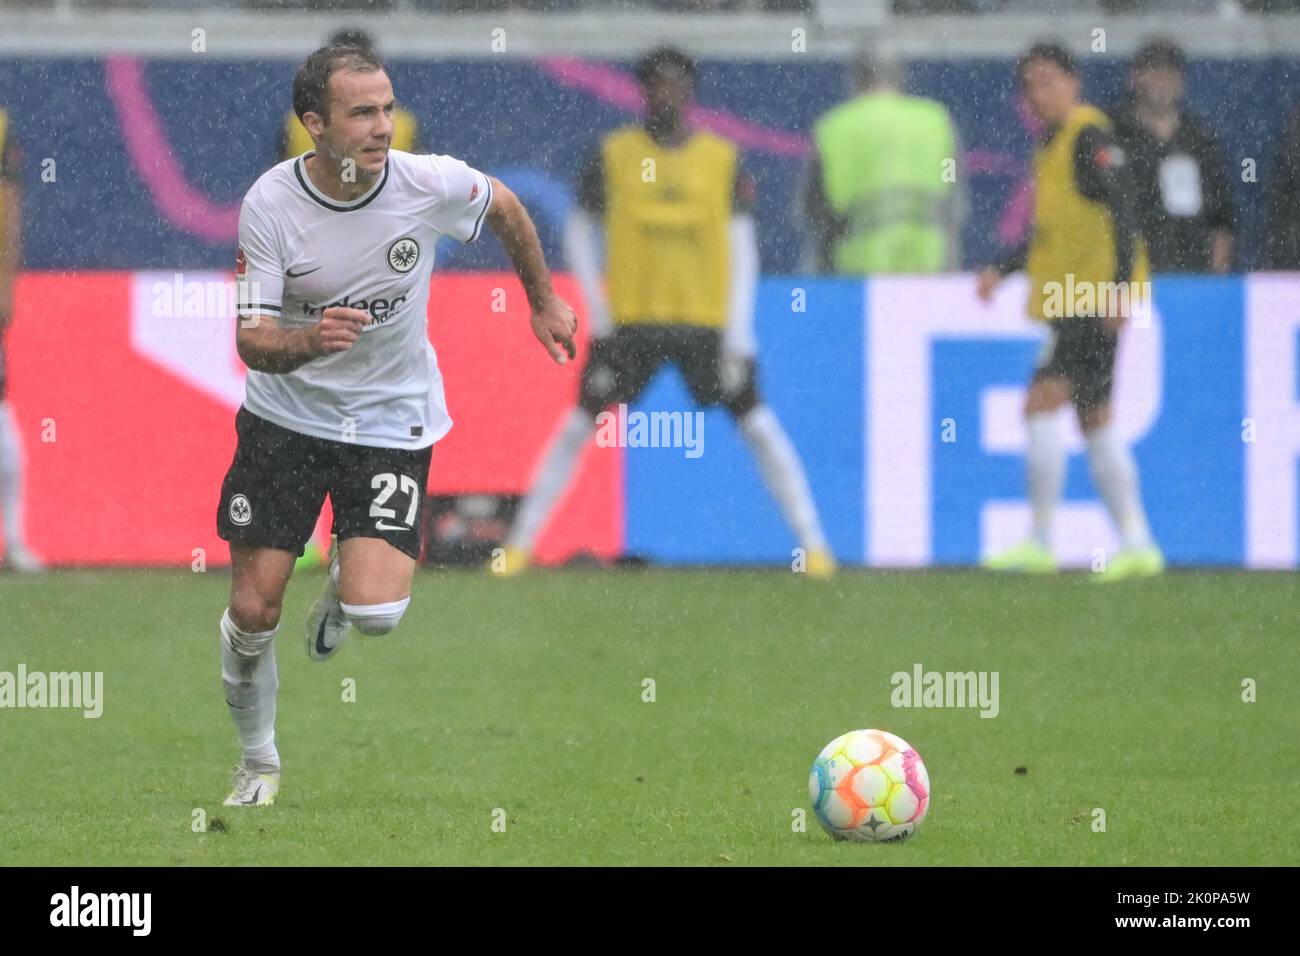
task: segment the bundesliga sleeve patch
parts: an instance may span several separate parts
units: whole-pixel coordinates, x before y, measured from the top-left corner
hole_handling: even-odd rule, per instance
[[[241,246],[237,251],[235,263],[235,275],[241,278],[245,276],[247,267],[245,254]]]

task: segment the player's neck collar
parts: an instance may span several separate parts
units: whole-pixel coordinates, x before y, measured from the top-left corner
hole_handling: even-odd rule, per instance
[[[670,151],[685,148],[695,136],[695,130],[683,123],[673,131],[673,135],[665,139],[657,138],[647,125],[642,124],[642,129],[645,135],[657,148]]]
[[[305,168],[306,159],[316,154],[313,149],[299,157],[294,164],[294,172],[300,184],[309,197],[322,206],[333,211],[351,211],[366,206],[382,191],[388,179],[391,157],[386,162],[382,173],[375,184],[365,194],[351,201],[338,201],[324,194],[312,184]]]

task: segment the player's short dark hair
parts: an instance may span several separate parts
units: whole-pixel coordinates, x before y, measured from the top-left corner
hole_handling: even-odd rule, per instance
[[[639,82],[643,88],[665,67],[674,67],[682,70],[694,85],[697,69],[695,60],[679,48],[668,46],[660,46],[643,55],[636,64],[635,72]]]
[[[371,34],[359,28],[346,28],[337,31],[328,38],[327,46],[356,46],[371,50],[375,50],[375,41]]]
[[[1017,60],[1015,72],[1018,83],[1023,85],[1025,81],[1025,72],[1029,64],[1038,61],[1047,61],[1055,64],[1068,75],[1078,76],[1078,68],[1073,56],[1063,44],[1055,41],[1040,41],[1032,46]]]
[[[350,70],[360,72],[382,71],[384,66],[372,49],[360,46],[344,45],[330,45],[317,50],[310,55],[299,68],[294,77],[292,91],[292,103],[294,111],[301,121],[306,112],[314,112],[328,121],[328,86],[331,75],[338,70]]]
[[[1184,73],[1186,67],[1186,57],[1183,51],[1171,38],[1154,38],[1145,42],[1136,53],[1131,63],[1131,70],[1136,71],[1146,68],[1163,67],[1170,67]]]

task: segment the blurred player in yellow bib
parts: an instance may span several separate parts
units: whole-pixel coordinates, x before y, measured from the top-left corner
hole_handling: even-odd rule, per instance
[[[1110,120],[1097,108],[1080,101],[1081,83],[1072,57],[1063,46],[1046,43],[1033,46],[1017,63],[1017,77],[1028,106],[1047,127],[1034,153],[1035,197],[1034,230],[1028,243],[979,275],[978,295],[988,302],[1002,276],[1023,269],[1029,274],[1029,316],[1050,325],[1026,400],[1028,485],[1033,515],[1033,535],[1028,541],[986,561],[990,569],[1045,573],[1057,570],[1050,540],[1051,519],[1063,488],[1067,455],[1058,428],[1058,409],[1071,401],[1087,443],[1093,481],[1120,534],[1123,547],[1094,578],[1099,582],[1159,574],[1165,559],[1152,539],[1141,498],[1136,461],[1111,418],[1111,394],[1119,332],[1127,318],[1146,314],[1151,305],[1146,251],[1138,231],[1131,179],[1123,153],[1112,143]]]
[[[22,227],[20,164],[16,140],[9,125],[7,112],[0,108],[0,525],[3,529],[5,548],[1,566],[27,573],[43,571],[43,563],[27,547],[24,533],[22,448],[16,420],[6,400],[5,335],[14,313],[14,291],[22,262],[23,240]]]
[[[754,188],[734,144],[713,134],[689,129],[684,116],[694,90],[695,64],[684,52],[662,47],[644,56],[637,68],[647,107],[642,124],[620,127],[604,137],[580,177],[577,212],[566,225],[565,246],[569,265],[582,286],[594,338],[582,376],[579,400],[549,449],[506,541],[504,573],[512,574],[528,566],[537,533],[568,481],[582,449],[595,431],[597,416],[611,404],[633,403],[665,362],[676,364],[694,401],[703,406],[723,405],[732,415],[806,557],[806,573],[825,577],[835,570],[799,456],[771,409],[760,398],[756,380],[753,311],[759,264],[753,217]],[[605,285],[601,282],[600,228],[605,232]]]

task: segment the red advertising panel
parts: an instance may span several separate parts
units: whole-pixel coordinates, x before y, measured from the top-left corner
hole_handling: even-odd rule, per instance
[[[234,448],[233,418],[242,396],[244,369],[236,354],[230,313],[214,295],[231,277],[215,273],[96,273],[30,273],[18,282],[15,320],[8,336],[9,399],[24,445],[28,540],[36,553],[52,564],[191,564],[200,548],[209,564],[226,564],[229,552],[214,530],[219,485]],[[523,492],[539,456],[572,403],[586,343],[576,362],[556,367],[530,333],[526,300],[516,279],[510,274],[446,274],[432,281],[430,332],[443,374],[454,429],[435,447],[429,489],[432,493]],[[622,550],[622,462],[619,450],[590,448],[538,544],[538,559],[552,562],[579,548],[610,557]],[[575,286],[560,278],[560,293],[576,305],[581,300]]]

